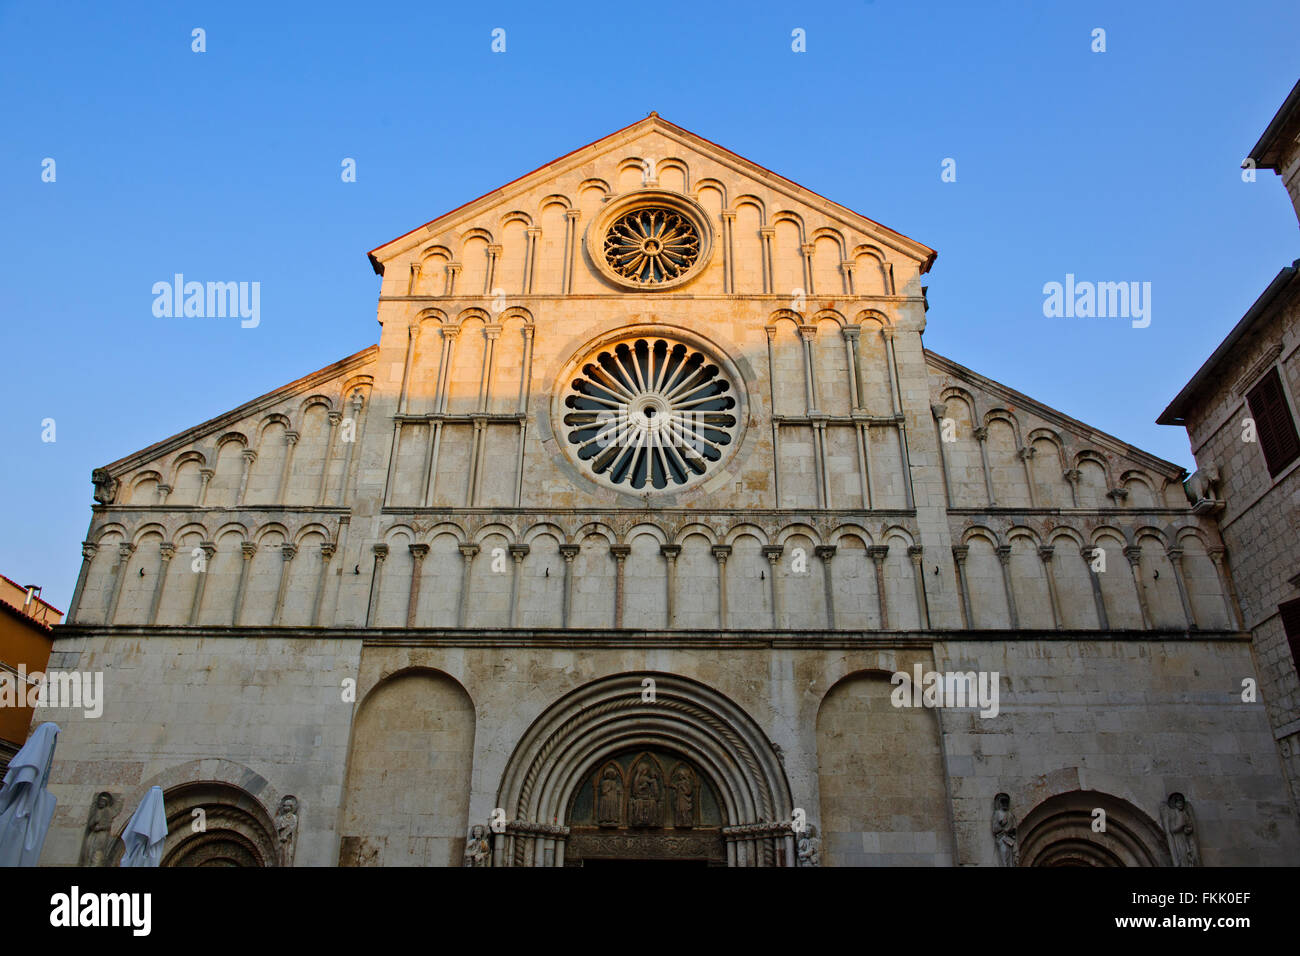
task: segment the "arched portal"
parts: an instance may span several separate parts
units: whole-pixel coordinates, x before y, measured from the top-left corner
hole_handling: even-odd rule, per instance
[[[164,792],[164,804],[168,831],[160,863],[162,867],[224,866],[229,867],[274,867],[282,865],[281,847],[276,835],[275,823],[261,802],[241,788],[215,781],[202,781],[173,787]],[[125,847],[121,838],[116,839],[111,865],[118,865]],[[196,820],[202,820],[202,827],[195,827]]]
[[[1069,866],[1102,867],[1168,866],[1171,862],[1162,832],[1156,822],[1129,802],[1099,791],[1077,790],[1052,796],[1036,806],[1020,823],[1019,866]]]
[[[537,719],[519,742],[504,771],[497,804],[508,815],[505,831],[496,837],[493,856],[495,865],[534,866],[565,865],[570,840],[577,855],[570,861],[677,859],[741,866],[793,866],[796,860],[790,822],[793,808],[788,782],[772,744],[751,717],[729,699],[702,684],[668,673],[622,674],[587,684],[558,701]],[[681,793],[693,787],[689,819]],[[721,840],[711,851],[705,839]],[[605,805],[599,805],[603,780]]]

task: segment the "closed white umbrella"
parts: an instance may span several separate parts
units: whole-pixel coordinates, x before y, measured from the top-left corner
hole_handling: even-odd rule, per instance
[[[159,867],[162,857],[164,841],[168,832],[165,815],[163,792],[160,786],[153,786],[144,797],[127,824],[121,835],[125,849],[119,865],[123,867]]]
[[[57,802],[56,798],[46,790],[49,778],[59,727],[52,721],[38,727],[10,763],[0,788],[0,866],[12,867],[37,865]]]

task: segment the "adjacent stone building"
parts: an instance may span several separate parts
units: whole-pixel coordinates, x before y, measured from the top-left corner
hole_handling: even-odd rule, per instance
[[[1300,539],[1300,439],[1297,434],[1300,387],[1300,259],[1284,267],[1157,421],[1187,427],[1198,469],[1190,484],[1198,513],[1216,515],[1246,626],[1253,636],[1261,692],[1287,773],[1293,800],[1300,801]],[[1300,219],[1300,86],[1298,82],[1247,160],[1252,168],[1274,170],[1283,180]]]
[[[1269,864],[1296,861],[1300,838],[1264,705],[1242,701],[1243,680],[1258,679],[1214,517],[1190,506],[1180,469],[923,348],[930,249],[653,115],[384,244],[369,255],[382,279],[379,344],[95,472],[96,498],[69,624],[58,630],[57,664],[106,674],[103,717],[41,713],[64,724],[51,787],[60,799],[45,862],[77,861],[93,803],[132,805],[155,783],[168,794],[167,864],[582,865],[649,859],[723,865]],[[208,829],[193,833],[190,811],[202,807]],[[948,674],[939,700],[926,673]]]

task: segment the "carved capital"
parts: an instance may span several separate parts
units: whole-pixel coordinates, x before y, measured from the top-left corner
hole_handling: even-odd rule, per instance
[[[298,552],[298,546],[289,542],[281,546],[281,555],[283,561],[288,562],[294,558]]]
[[[120,558],[125,559],[129,558],[131,554],[135,551],[136,545],[124,542],[119,544],[118,549]]]
[[[1080,470],[1071,468],[1066,470],[1062,473],[1064,480],[1072,484],[1077,483],[1080,479]]]
[[[98,546],[95,542],[83,541],[81,545],[83,560],[91,560],[97,552]]]
[[[889,552],[889,547],[886,545],[872,545],[866,549],[869,557],[878,564],[882,563],[886,558]]]
[[[159,547],[162,560],[165,562],[169,561],[175,556],[175,544],[172,542],[162,542]]]
[[[410,552],[415,562],[422,562],[429,552],[430,548],[428,544],[422,543],[413,543],[408,546]]]
[[[996,547],[995,552],[1000,562],[1005,566],[1008,564],[1011,556],[1012,550],[1010,545],[1003,544]]]
[[[831,561],[834,557],[837,551],[837,547],[833,545],[818,545],[814,547],[814,554],[825,562]]]
[[[732,547],[728,545],[712,545],[711,550],[714,557],[720,562],[724,563],[730,556],[732,552]]]
[[[908,545],[907,551],[908,555],[912,558],[914,562],[919,563],[920,559],[923,554],[924,549],[922,545],[914,545]]]
[[[571,563],[580,551],[580,546],[575,544],[563,544],[558,547],[560,552],[565,561]]]
[[[958,565],[963,564],[968,555],[969,546],[965,545],[956,545],[958,546],[953,546],[952,551],[954,558]]]
[[[458,545],[458,549],[461,555],[466,559],[471,559],[477,555],[480,550],[480,545],[473,543]]]
[[[251,560],[256,554],[258,549],[256,544],[248,542],[243,542],[241,545],[241,552],[244,560],[247,561]]]
[[[764,545],[761,550],[764,556],[768,559],[770,563],[775,564],[779,561],[783,554],[784,548],[782,545]]]
[[[662,544],[660,547],[661,554],[669,561],[675,561],[680,554],[681,546],[677,544]]]
[[[1053,559],[1055,547],[1051,545],[1043,545],[1038,548],[1038,554],[1040,558],[1044,563],[1048,563]]]
[[[378,562],[382,563],[388,555],[389,551],[389,545],[385,543],[381,543],[372,545],[372,552]]]
[[[983,442],[987,440],[988,434],[988,429],[984,426],[980,426],[973,429],[973,435],[978,441]]]
[[[527,544],[510,544],[508,548],[509,553],[516,562],[520,562],[530,553],[530,546]]]
[[[630,546],[626,545],[612,545],[609,550],[615,559],[620,563],[624,561],[630,553]]]

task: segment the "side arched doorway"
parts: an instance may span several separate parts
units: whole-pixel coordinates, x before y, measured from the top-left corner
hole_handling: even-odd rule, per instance
[[[1053,867],[1141,867],[1170,866],[1171,862],[1163,833],[1156,822],[1129,802],[1100,791],[1076,790],[1050,797],[1036,806],[1019,824],[1018,865]]]
[[[494,866],[550,866],[673,861],[698,865],[794,866],[795,848],[790,822],[793,808],[788,781],[772,744],[751,717],[729,699],[703,684],[668,673],[636,673],[604,678],[571,692],[545,711],[524,734],[506,766],[496,804],[506,812],[505,829],[493,839]]]
[[[276,835],[276,825],[265,807],[245,790],[226,783],[207,781],[179,785],[164,791],[164,805],[168,831],[160,863],[161,867],[187,867],[214,866],[260,868],[282,866],[282,849]],[[109,865],[117,866],[125,849],[119,833]]]

